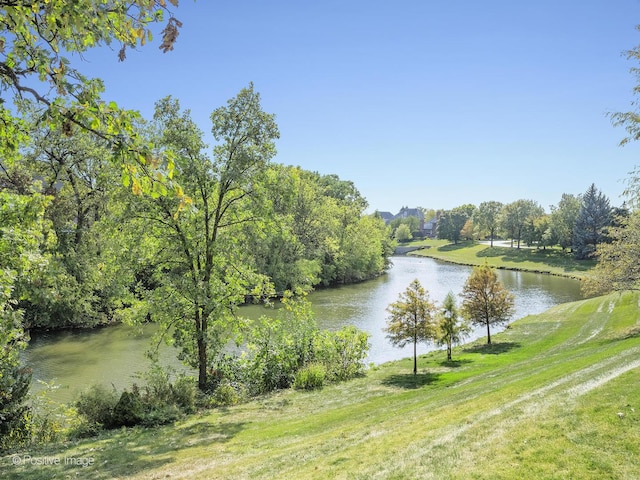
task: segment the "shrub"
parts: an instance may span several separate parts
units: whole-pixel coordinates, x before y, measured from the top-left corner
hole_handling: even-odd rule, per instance
[[[126,426],[129,427],[139,424],[145,415],[144,408],[138,389],[134,389],[133,392],[123,391],[118,402],[115,406],[112,416],[112,427]]]
[[[297,389],[302,389],[309,390],[321,388],[323,387],[326,374],[326,369],[324,365],[317,363],[312,363],[297,371],[294,382],[294,387]]]
[[[334,332],[330,332],[326,331],[316,336],[314,347],[316,361],[321,363],[326,367],[327,373],[327,379],[330,381],[340,381],[350,379],[365,372],[366,367],[365,360],[369,349],[368,338],[368,334],[360,330],[353,326],[348,326]]]
[[[244,396],[241,388],[238,387],[228,382],[221,382],[212,395],[212,400],[213,406],[228,406],[235,405],[241,402]]]
[[[114,409],[120,399],[115,389],[108,389],[101,385],[93,385],[85,392],[81,393],[75,404],[78,413],[85,417],[89,425],[92,425],[95,429],[106,428],[112,428]]]

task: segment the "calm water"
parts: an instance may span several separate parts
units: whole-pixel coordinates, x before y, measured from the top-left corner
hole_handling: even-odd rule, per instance
[[[34,371],[34,392],[43,388],[36,380],[54,381],[60,387],[53,397],[60,402],[69,402],[80,391],[95,383],[112,384],[121,389],[136,381],[136,373],[147,369],[149,362],[144,355],[154,330],[154,325],[146,325],[141,329],[124,326],[116,326],[89,331],[42,334],[33,338],[29,347],[24,353],[24,360]],[[371,334],[369,361],[377,363],[412,356],[412,346],[400,349],[390,346],[382,330],[386,323],[386,307],[398,297],[414,278],[418,278],[433,300],[441,302],[449,290],[459,294],[472,268],[439,262],[428,258],[395,257],[389,273],[379,278],[359,284],[317,291],[310,295],[317,321],[322,328],[336,329],[351,324]],[[516,312],[514,319],[541,312],[552,306],[581,298],[579,281],[548,275],[498,270],[499,278],[516,296]],[[163,364],[186,370],[177,360],[174,348],[163,347],[160,356]],[[269,310],[256,306],[243,308],[246,316],[255,318]],[[470,339],[484,336],[485,329],[476,329]],[[434,347],[422,343],[418,348],[422,354]]]

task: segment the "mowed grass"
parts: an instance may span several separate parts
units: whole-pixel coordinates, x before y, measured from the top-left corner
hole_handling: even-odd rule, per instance
[[[595,265],[595,261],[589,260],[575,260],[572,254],[557,248],[538,249],[532,248],[515,248],[500,246],[491,246],[474,242],[462,242],[456,245],[450,243],[430,245],[426,243],[430,248],[414,251],[409,255],[423,256],[465,265],[487,265],[498,268],[538,272],[566,276],[574,278],[582,278],[590,273]]]
[[[153,429],[125,429],[97,438],[17,454],[35,457],[92,457],[95,463],[90,467],[12,465],[12,456],[0,457],[2,477],[25,479],[64,478],[135,478],[270,479],[274,478],[415,479],[640,479],[640,294],[610,295],[557,306],[542,314],[521,319],[494,337],[494,346],[479,341],[456,348],[452,362],[447,362],[443,352],[432,352],[419,358],[419,374],[413,377],[411,359],[388,363],[370,370],[365,377],[312,392],[282,391],[243,405],[205,412],[170,426]]]

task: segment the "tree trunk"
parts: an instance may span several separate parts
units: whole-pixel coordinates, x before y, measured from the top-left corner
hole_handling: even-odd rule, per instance
[[[490,324],[489,322],[488,322],[486,323],[487,329],[487,344],[491,344]]]
[[[413,372],[414,376],[417,375],[417,340],[414,336],[414,344],[413,342],[414,350],[414,361]]]
[[[196,326],[197,330],[196,334],[197,338],[198,360],[198,367],[199,371],[198,380],[198,386],[201,391],[205,391],[207,383],[207,374],[206,370],[207,364],[207,347],[206,342],[207,320],[206,318],[201,318],[199,309],[196,309]]]

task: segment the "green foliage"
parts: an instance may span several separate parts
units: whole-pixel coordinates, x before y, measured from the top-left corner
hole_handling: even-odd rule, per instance
[[[242,388],[229,382],[225,381],[218,385],[211,396],[213,406],[232,406],[240,403],[245,399]]]
[[[155,364],[143,376],[145,382],[143,387],[133,386],[132,391],[125,390],[119,394],[115,389],[109,389],[101,385],[93,385],[85,392],[81,393],[74,406],[83,420],[75,425],[72,433],[79,436],[89,435],[103,429],[111,429],[138,425],[154,426],[173,422],[185,414],[195,412],[198,391],[196,382],[190,377],[178,376],[172,384],[170,372]]]
[[[493,246],[493,241],[496,235],[496,233],[499,227],[500,213],[503,207],[503,203],[496,201],[485,201],[487,202],[482,202],[474,213],[473,217],[480,230],[488,233],[491,241],[491,246]]]
[[[323,364],[317,363],[311,363],[296,372],[295,378],[293,384],[294,388],[302,390],[310,390],[322,388],[324,385],[326,374],[326,368]]]
[[[517,240],[517,248],[520,248],[520,243],[527,226],[532,224],[534,220],[544,214],[543,208],[534,200],[521,199],[504,206],[500,215],[500,225],[503,231],[513,240]]]
[[[467,204],[455,208],[442,213],[438,221],[437,230],[437,235],[438,239],[447,239],[457,244],[461,237],[461,232],[467,222],[472,216],[475,210],[474,205]]]
[[[589,258],[596,253],[598,245],[605,240],[607,229],[612,223],[612,210],[608,198],[592,184],[582,197],[582,203],[575,223],[573,239],[574,253],[576,258],[581,260]]]
[[[577,196],[569,194],[563,194],[557,206],[551,206],[551,216],[550,225],[551,231],[556,243],[564,250],[573,246],[574,230],[576,222],[581,206],[581,196]]]
[[[74,406],[77,410],[86,420],[96,431],[102,428],[111,428],[113,424],[113,412],[120,398],[114,388],[110,389],[100,384],[90,386],[87,391],[81,393],[76,401]]]
[[[278,317],[271,317],[263,316],[251,327],[247,337],[247,349],[242,359],[249,391],[252,395],[290,387],[293,382],[297,371],[311,361],[313,357],[313,343],[314,337],[317,333],[317,326],[312,316],[309,303],[304,297],[295,298],[290,292],[286,292],[283,302],[284,309]]]
[[[462,342],[465,337],[469,334],[470,330],[468,325],[464,320],[460,318],[455,298],[450,290],[443,301],[442,310],[439,315],[438,329],[436,339],[436,344],[441,346],[446,344],[447,350],[447,360],[452,361],[452,349],[454,345]]]
[[[172,169],[170,165],[161,165],[157,158],[153,158],[151,145],[140,143],[132,125],[139,119],[137,113],[121,109],[113,102],[104,102],[101,97],[104,87],[100,79],[88,79],[75,67],[70,54],[83,52],[102,45],[120,44],[118,59],[125,60],[127,48],[137,48],[152,39],[151,25],[161,21],[167,12],[170,16],[164,29],[161,47],[165,52],[173,48],[181,23],[170,14],[165,0],[118,0],[107,2],[97,2],[90,0],[79,0],[72,3],[53,1],[23,2],[0,2],[0,22],[3,26],[0,42],[0,88],[13,94],[14,106],[22,107],[29,98],[41,111],[41,117],[52,130],[60,129],[70,136],[77,129],[89,132],[97,138],[108,142],[117,158],[115,164],[123,167],[123,176],[136,193],[156,191],[162,180],[169,181]],[[0,157],[5,158],[15,153],[26,136],[20,118],[10,109],[1,107],[0,116],[7,127],[0,135]],[[172,5],[177,6],[177,0],[169,0]]]
[[[395,240],[399,242],[409,242],[413,237],[409,225],[405,224],[401,224],[395,229],[394,236]]]
[[[335,331],[320,331],[314,340],[314,359],[325,366],[327,381],[344,381],[365,373],[365,361],[369,348],[368,339],[369,335],[353,326],[347,326]]]
[[[389,316],[385,330],[388,338],[392,344],[401,348],[412,342],[414,349],[414,361],[413,374],[417,375],[417,356],[416,347],[418,342],[430,341],[436,338],[437,332],[437,325],[435,321],[435,304],[430,301],[428,292],[423,288],[418,279],[414,279],[404,292],[400,293],[397,301],[389,305],[387,309]]]
[[[607,234],[610,240],[608,243],[601,244],[598,250],[598,261],[592,275],[587,278],[583,286],[583,291],[590,295],[595,295],[615,291],[636,290],[640,289],[640,211],[635,211],[629,216],[618,219],[619,225],[610,227]]]

